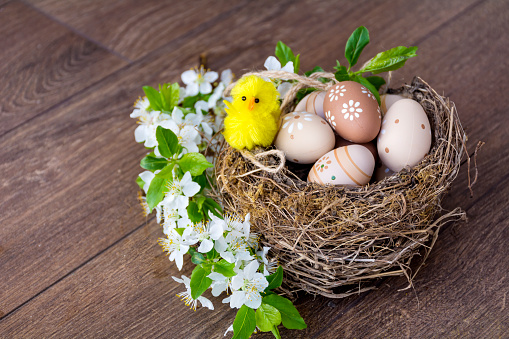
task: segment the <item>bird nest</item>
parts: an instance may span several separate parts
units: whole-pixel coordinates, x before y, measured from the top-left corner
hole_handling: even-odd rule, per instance
[[[401,94],[419,102],[428,116],[432,130],[432,145],[429,153],[416,167],[408,167],[389,177],[362,187],[321,185],[307,182],[298,175],[299,169],[285,163],[280,151],[272,149],[258,149],[252,152],[238,151],[226,145],[216,160],[216,173],[219,196],[227,213],[244,215],[250,213],[253,227],[260,234],[262,245],[271,247],[271,253],[284,268],[285,280],[282,291],[290,294],[301,291],[333,298],[339,298],[375,288],[377,278],[392,276],[406,276],[411,287],[413,278],[428,255],[436,240],[440,229],[447,221],[465,219],[465,212],[458,207],[451,211],[446,211],[441,207],[442,200],[458,173],[465,150],[466,136],[459,119],[454,103],[439,94],[417,76],[411,84],[388,92]],[[308,77],[282,72],[261,72],[252,74],[294,80],[295,84],[281,104],[282,115],[295,109],[297,92],[302,88],[309,87],[326,90],[336,82],[331,73],[316,73]],[[409,265],[416,254],[421,255],[421,265]],[[323,84],[317,78],[327,78],[332,81]]]

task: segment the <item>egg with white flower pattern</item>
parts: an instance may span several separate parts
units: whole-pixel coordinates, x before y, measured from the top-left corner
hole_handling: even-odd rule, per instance
[[[361,186],[366,184],[370,181],[375,165],[375,160],[372,153],[365,147],[361,145],[350,145],[334,149],[321,157],[313,166],[308,176],[308,182],[312,182],[322,184]]]
[[[356,82],[350,81],[345,81],[334,85],[327,91],[323,105],[325,118],[331,126],[339,135],[345,139],[355,143],[365,143],[375,139],[380,129],[381,121],[381,115],[380,108],[376,99],[372,92],[364,86]]]
[[[304,112],[294,112],[285,115],[282,119],[282,124],[275,141],[275,146],[284,152],[287,160],[292,162],[306,164],[313,163],[323,155],[334,148],[335,141],[335,137],[334,133],[328,124],[321,118],[314,113]]]

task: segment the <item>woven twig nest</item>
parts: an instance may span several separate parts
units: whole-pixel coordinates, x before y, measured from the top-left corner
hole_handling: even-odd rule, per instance
[[[411,271],[410,262],[416,254],[424,254],[422,263],[434,244],[441,226],[448,221],[465,217],[465,213],[458,207],[451,211],[443,211],[441,201],[456,177],[465,151],[466,136],[459,120],[454,103],[438,94],[423,80],[416,76],[411,85],[389,92],[402,94],[419,102],[428,116],[432,130],[432,145],[429,154],[416,166],[405,169],[383,180],[363,187],[323,186],[302,180],[285,166],[281,166],[281,158],[276,151],[258,150],[251,153],[237,151],[227,146],[223,149],[216,162],[216,172],[219,191],[226,212],[243,215],[250,213],[252,224],[260,235],[262,245],[271,247],[271,252],[283,267],[285,274],[284,292],[291,293],[301,291],[333,298],[339,298],[374,288],[377,278],[391,276],[405,276],[411,284],[417,270]],[[282,72],[262,72],[253,74],[296,80],[298,82],[287,95],[281,106],[283,113],[291,112],[296,104],[295,95],[300,88],[307,87],[326,89],[334,84],[333,75],[329,73],[315,73],[310,78]],[[326,77],[333,80],[325,85],[315,79]]]

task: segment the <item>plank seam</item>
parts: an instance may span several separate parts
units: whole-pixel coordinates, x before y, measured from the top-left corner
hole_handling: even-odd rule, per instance
[[[76,97],[89,90],[98,84],[128,69],[133,66],[144,63],[148,59],[152,58],[160,53],[161,50],[165,50],[171,46],[175,45],[172,49],[176,49],[183,40],[206,30],[210,27],[214,25],[216,21],[221,21],[224,17],[228,18],[234,13],[240,10],[249,0],[233,7],[229,10],[218,15],[212,19],[199,25],[193,29],[174,39],[168,43],[152,51],[141,58],[131,62],[126,65],[107,75],[95,82],[71,95],[59,102],[15,126],[0,135],[0,139],[17,129],[23,126],[36,118],[62,106],[63,105]]]
[[[95,254],[87,260],[77,266],[61,277],[38,292],[28,299],[23,302],[7,313],[0,318],[0,323],[5,319],[13,314],[36,298],[44,293],[51,288],[67,278],[89,263],[96,259],[108,250],[112,248],[122,241],[130,236],[155,219],[154,215],[143,223],[127,233],[106,247]]]
[[[73,27],[50,14],[31,4],[26,2],[26,0],[20,0],[26,6],[40,14],[47,17],[54,22],[67,29],[73,33],[91,42],[110,53],[115,56],[128,63],[131,64],[134,62],[128,58],[103,44],[99,41],[95,39],[88,36],[82,32]]]

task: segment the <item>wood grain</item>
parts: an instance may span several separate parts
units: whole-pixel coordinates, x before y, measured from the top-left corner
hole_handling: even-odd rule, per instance
[[[419,42],[419,57],[410,62],[395,81],[409,81],[414,74],[422,75],[437,90],[443,89],[457,103],[462,121],[468,128],[471,144],[482,138],[488,142],[479,159],[481,178],[474,199],[469,200],[465,167],[445,203],[446,207],[465,206],[471,222],[445,228],[426,266],[420,273],[415,286],[419,304],[413,291],[397,292],[406,283],[404,279],[380,280],[379,290],[356,297],[332,301],[322,298],[303,297],[296,304],[310,327],[305,331],[282,331],[283,337],[309,338],[374,337],[504,337],[509,320],[504,302],[507,292],[507,250],[503,241],[508,238],[504,199],[508,195],[506,170],[509,160],[505,111],[509,103],[503,92],[509,83],[493,65],[504,65],[503,53],[485,53],[488,46],[494,45],[506,52],[507,5],[499,2],[450,3],[444,12],[426,2],[421,4],[401,2],[394,6],[396,14],[389,16],[381,3],[371,7],[362,2],[356,6],[324,4],[284,2],[269,8],[250,3],[236,11],[229,22],[218,21],[205,30],[171,43],[77,95],[50,111],[0,139],[0,168],[4,178],[0,183],[1,208],[0,223],[0,272],[8,279],[0,279],[0,311],[9,316],[0,319],[0,336],[19,337],[145,337],[150,336],[212,338],[220,337],[233,319],[234,311],[214,300],[216,312],[200,309],[195,313],[187,309],[174,295],[183,289],[169,277],[181,273],[165,257],[156,242],[161,233],[154,220],[146,225],[135,200],[137,187],[132,180],[140,170],[137,163],[145,151],[133,142],[134,121],[128,118],[129,106],[144,84],[154,85],[162,81],[177,81],[181,71],[193,65],[197,54],[207,51],[212,69],[220,70],[228,66],[240,75],[245,68],[260,67],[266,56],[272,54],[275,40],[282,39],[302,54],[304,69],[333,64],[350,32],[370,14],[373,46],[369,45],[365,55],[399,44],[409,45]],[[458,81],[455,72],[465,73],[466,81]],[[500,99],[485,104],[489,93]],[[472,95],[471,81],[476,84],[477,98]],[[228,30],[231,25],[250,29]],[[337,21],[340,10],[346,19]],[[409,42],[401,42],[401,31]],[[25,171],[20,173],[20,160]]]
[[[194,1],[191,3],[183,1],[162,1],[154,0],[146,1],[124,0],[106,1],[96,0],[90,1],[28,0],[31,4],[52,17],[111,50],[131,60],[136,60],[191,31],[207,21],[215,20],[217,16],[235,6],[241,6],[243,2],[238,3],[224,0],[214,2],[212,6],[209,0]]]
[[[16,2],[10,2],[0,8],[0,35],[2,39],[2,47],[0,51],[0,76],[3,80],[0,84],[0,90],[2,97],[0,108],[0,117],[3,121],[0,125],[0,135],[18,126],[68,97],[93,84],[125,64],[125,62],[112,55],[95,44],[80,37],[58,24],[20,3]]]

